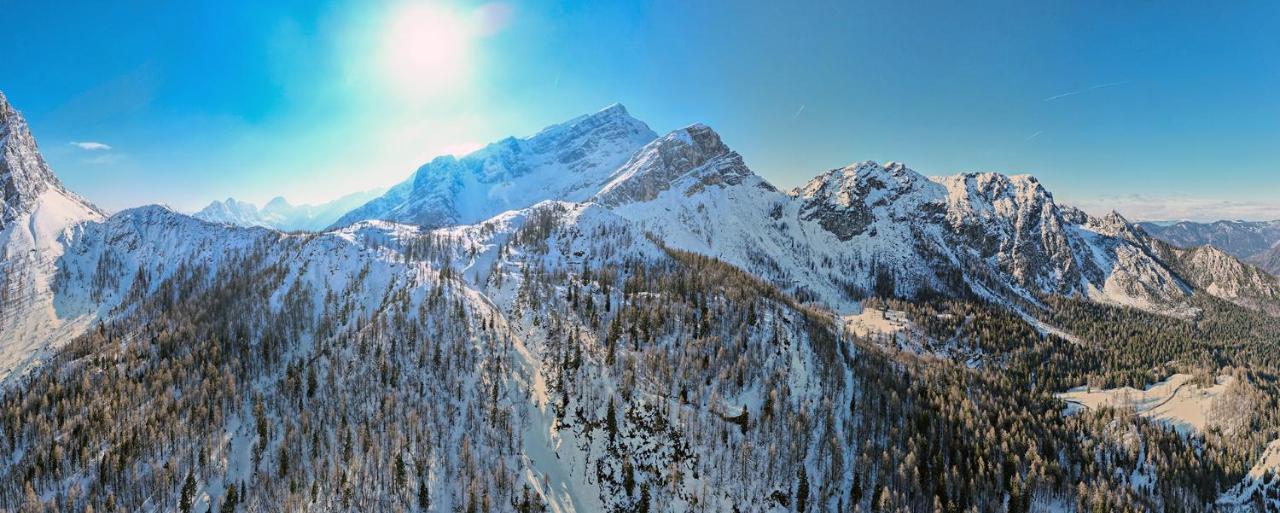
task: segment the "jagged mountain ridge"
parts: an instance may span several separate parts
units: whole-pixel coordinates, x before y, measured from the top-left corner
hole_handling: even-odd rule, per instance
[[[628,203],[604,193],[598,199],[675,247],[715,256],[762,276],[800,296],[813,298],[840,312],[881,287],[908,296],[929,290],[955,295],[973,292],[991,298],[1034,300],[1036,294],[1066,294],[1171,313],[1187,314],[1186,300],[1193,291],[1158,260],[1132,227],[1117,215],[1096,220],[1075,209],[1058,206],[1035,178],[982,173],[930,179],[899,164],[862,163],[824,173],[805,186],[785,194],[749,170],[736,154],[721,144],[694,145],[697,136],[710,140],[706,127],[694,126],[683,136],[673,134],[656,141],[637,155],[706,151],[715,155],[674,159],[674,166],[653,166],[664,160],[638,157],[617,175],[646,183],[631,188],[646,193]],[[652,167],[640,173],[630,167]]]
[[[384,190],[376,189],[367,191],[348,194],[326,203],[293,205],[281,196],[275,197],[260,208],[251,203],[229,198],[225,200],[216,200],[192,215],[197,218],[211,222],[248,227],[266,227],[284,231],[304,230],[311,231],[320,231],[333,224],[337,219],[351,210],[379,196]]]
[[[817,299],[840,312],[889,280],[894,293],[909,295],[929,291],[1031,301],[1039,294],[1072,295],[1174,315],[1193,315],[1187,300],[1197,288],[1255,308],[1272,301],[1273,285],[1246,275],[1217,273],[1213,276],[1236,283],[1213,288],[1203,280],[1182,280],[1141,232],[1116,213],[1097,219],[1071,207],[1060,206],[1034,177],[981,172],[929,179],[896,162],[883,165],[868,162],[826,172],[794,191],[783,193],[752,172],[709,126],[693,125],[648,142],[616,169],[596,165],[592,176],[607,176],[607,181],[575,180],[568,193],[556,194],[550,189],[502,205],[521,208],[543,199],[599,202],[679,248],[715,256],[770,279],[793,293]],[[492,196],[493,186],[484,181],[468,186],[454,159],[445,156],[420,169],[410,181],[433,184],[412,189],[405,183],[375,202],[414,206],[397,215],[378,217],[366,205],[343,217],[343,221],[392,217],[404,223],[426,218],[428,227],[460,223],[459,198]],[[602,143],[587,143],[595,132],[572,129],[581,124],[643,126],[618,105],[543,131],[582,133],[575,146],[612,147],[617,130],[608,131]],[[516,140],[508,139],[462,160],[481,160]],[[494,176],[542,176],[547,171],[511,172],[498,165]],[[527,141],[546,139],[542,133]],[[1238,285],[1252,280],[1253,288]]]

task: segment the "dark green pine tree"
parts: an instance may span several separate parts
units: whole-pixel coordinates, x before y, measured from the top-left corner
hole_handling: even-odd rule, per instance
[[[797,513],[804,513],[806,510],[809,493],[809,484],[806,470],[803,464],[801,464],[798,477],[798,483],[796,491],[796,509]]]
[[[194,496],[196,489],[196,483],[193,474],[189,471],[184,482],[181,492],[179,507],[180,513],[190,513],[193,503]]]
[[[396,460],[393,473],[394,482],[398,490],[406,486],[407,470],[403,455],[400,455]]]
[[[640,497],[636,505],[635,510],[636,513],[649,513],[650,509],[650,494],[648,484],[646,483],[641,486]]]
[[[606,428],[609,438],[610,443],[616,443],[616,439],[618,428],[615,410],[615,406],[613,398],[611,397],[607,408],[606,419]]]
[[[289,456],[286,445],[282,443],[280,448],[279,459],[279,477],[283,478],[287,477],[289,470]]]
[[[860,503],[863,496],[863,492],[860,473],[856,471],[853,476],[850,497],[850,502],[855,505]]]
[[[236,485],[233,483],[229,485],[225,494],[221,508],[221,513],[232,513],[236,510],[238,499]]]
[[[418,488],[418,505],[420,510],[425,511],[431,506],[428,484],[425,478],[420,480]]]

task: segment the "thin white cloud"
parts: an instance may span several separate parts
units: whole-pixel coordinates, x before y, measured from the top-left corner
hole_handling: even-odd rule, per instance
[[[1111,82],[1093,85],[1083,89],[1062,93],[1044,98],[1043,101],[1047,102],[1096,90],[1106,88],[1127,84],[1129,80],[1125,80],[1121,81]]]
[[[1203,221],[1230,220],[1271,220],[1280,219],[1280,201],[1241,201],[1225,200],[1184,195],[1164,197],[1157,197],[1139,194],[1106,196],[1069,202],[1094,215],[1104,214],[1114,209],[1132,221],[1159,221],[1180,220]]]
[[[90,151],[101,151],[112,150],[111,146],[104,143],[89,141],[82,142],[78,141],[72,141],[71,144],[83,150]]]
[[[801,104],[797,110],[793,115],[793,119],[796,119],[803,112],[805,108],[805,104]]]
[[[1036,138],[1041,135],[1042,135],[1043,131],[1044,130],[1037,130],[1037,131],[1031,134],[1024,139],[1024,141],[1029,141]]]

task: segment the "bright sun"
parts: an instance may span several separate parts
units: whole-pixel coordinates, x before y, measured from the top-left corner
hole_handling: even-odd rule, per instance
[[[393,89],[410,98],[428,98],[459,89],[466,84],[473,64],[472,46],[477,33],[467,17],[445,6],[415,3],[403,5],[393,11],[381,38],[380,67]]]

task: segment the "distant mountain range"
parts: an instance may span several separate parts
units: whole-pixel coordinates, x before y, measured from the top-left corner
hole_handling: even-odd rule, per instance
[[[1249,262],[1275,275],[1280,275],[1280,220],[1258,222],[1226,220],[1206,223],[1185,221],[1175,222],[1143,222],[1138,225],[1152,236],[1179,247],[1187,248],[1199,246],[1210,245],[1238,258]]]
[[[304,230],[311,231],[322,230],[329,226],[350,210],[382,194],[385,189],[375,189],[368,191],[349,194],[329,202],[315,205],[292,205],[285,198],[277,196],[271,200],[260,209],[251,203],[237,200],[233,198],[213,202],[201,210],[193,214],[194,217],[211,222],[249,227],[260,226],[286,231]]]

